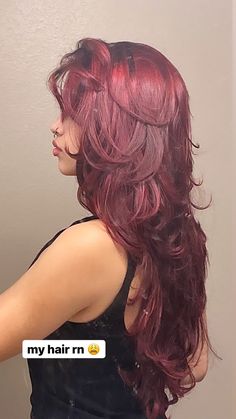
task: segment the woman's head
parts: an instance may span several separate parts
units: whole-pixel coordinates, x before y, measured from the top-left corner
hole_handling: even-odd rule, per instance
[[[62,127],[62,132],[67,131],[68,123],[73,125],[71,140],[64,143],[64,136],[58,138],[58,145],[66,144],[64,151],[69,154],[62,153],[58,154],[60,170],[66,174],[77,174],[82,194],[87,196],[87,205],[90,201],[89,211],[93,211],[97,192],[105,181],[109,184],[113,180],[112,189],[123,189],[126,183],[128,189],[137,188],[141,196],[144,183],[159,183],[159,188],[155,187],[155,199],[151,189],[149,199],[153,201],[149,209],[149,215],[155,214],[165,196],[161,192],[162,179],[167,175],[171,181],[166,193],[174,197],[179,192],[183,196],[183,189],[191,187],[184,181],[192,169],[191,149],[190,115],[188,101],[188,94],[184,81],[175,67],[164,55],[154,48],[144,44],[125,41],[110,43],[97,39],[86,38],[79,41],[75,50],[63,56],[58,67],[50,75],[48,83],[50,89],[57,99],[60,109],[60,121],[53,124],[53,129]],[[140,220],[147,215],[147,208],[140,209],[138,216]],[[136,211],[132,204],[126,200],[131,212]],[[98,202],[100,215],[102,215],[102,202]],[[71,166],[67,171],[66,165]]]

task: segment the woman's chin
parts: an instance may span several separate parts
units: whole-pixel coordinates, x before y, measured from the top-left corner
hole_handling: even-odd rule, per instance
[[[64,175],[67,176],[76,176],[76,168],[74,167],[70,167],[59,163],[58,166],[59,171]]]

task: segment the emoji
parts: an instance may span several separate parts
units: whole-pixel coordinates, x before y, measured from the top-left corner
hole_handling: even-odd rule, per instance
[[[90,354],[95,355],[99,352],[100,349],[98,344],[91,344],[88,346],[88,350]]]

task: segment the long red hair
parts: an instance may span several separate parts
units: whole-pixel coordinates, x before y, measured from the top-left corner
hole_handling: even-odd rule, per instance
[[[48,81],[49,88],[59,103],[62,120],[70,116],[79,126],[78,152],[75,156],[67,149],[68,154],[77,160],[78,198],[80,204],[104,222],[111,237],[130,253],[137,263],[137,268],[142,274],[142,283],[136,298],[141,298],[141,309],[130,332],[135,342],[136,369],[130,372],[119,369],[120,375],[127,384],[133,387],[134,394],[142,403],[147,417],[152,419],[166,411],[169,405],[175,403],[195,386],[196,382],[187,361],[205,341],[212,353],[219,358],[212,348],[203,316],[206,305],[206,294],[205,283],[207,272],[208,254],[206,246],[206,236],[195,216],[195,209],[205,209],[210,206],[200,207],[192,202],[190,194],[194,186],[201,186],[193,178],[193,147],[199,148],[192,141],[189,101],[189,95],[183,79],[174,65],[160,52],[151,46],[127,41],[108,43],[100,39],[84,38],[78,42],[75,49],[62,57],[60,63],[50,74]],[[181,380],[188,375],[192,377],[192,385],[188,388],[181,386]]]

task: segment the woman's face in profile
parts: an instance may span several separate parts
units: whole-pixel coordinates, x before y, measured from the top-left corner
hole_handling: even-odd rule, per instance
[[[55,143],[60,149],[54,158],[58,158],[58,167],[61,173],[65,175],[72,176],[76,176],[76,160],[70,157],[65,151],[65,146],[67,146],[70,152],[74,154],[79,151],[78,144],[79,126],[70,118],[66,118],[62,123],[61,116],[54,121],[50,127],[50,129],[53,133],[58,132],[54,139]]]

